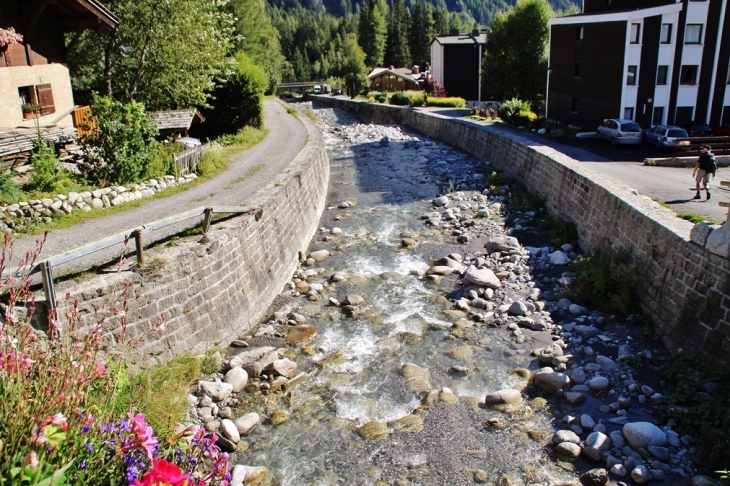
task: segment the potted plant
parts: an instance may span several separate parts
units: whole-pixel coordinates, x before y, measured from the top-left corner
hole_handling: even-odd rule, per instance
[[[30,119],[37,118],[39,113],[40,107],[38,103],[22,103],[21,107],[23,114],[23,119]]]

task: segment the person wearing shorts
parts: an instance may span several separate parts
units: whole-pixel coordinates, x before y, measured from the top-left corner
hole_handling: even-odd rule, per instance
[[[703,188],[706,192],[706,199],[708,200],[712,197],[707,185],[709,183],[710,175],[715,178],[714,163],[714,156],[709,145],[702,145],[700,149],[701,153],[694,168],[692,175],[696,183],[696,193],[693,199],[701,199],[700,190],[700,183],[702,183]]]

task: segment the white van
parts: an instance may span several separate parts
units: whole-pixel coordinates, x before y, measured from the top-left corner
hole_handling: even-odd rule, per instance
[[[319,85],[314,85],[313,89],[313,93],[317,95],[322,93],[322,87]]]
[[[323,91],[322,89],[323,94],[330,94],[331,92],[331,86],[326,84],[324,85],[323,86]]]

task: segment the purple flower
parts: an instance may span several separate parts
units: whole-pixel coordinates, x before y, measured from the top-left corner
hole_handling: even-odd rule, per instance
[[[83,446],[88,452],[93,452],[93,443],[91,442],[89,442]]]

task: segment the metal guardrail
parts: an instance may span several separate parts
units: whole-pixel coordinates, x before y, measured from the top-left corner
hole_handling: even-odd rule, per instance
[[[698,155],[701,145],[706,144],[712,146],[712,153],[716,155],[730,155],[730,137],[724,136],[726,137],[695,137],[678,139],[677,144],[675,147],[675,156],[677,157]],[[685,143],[682,145],[679,143]]]
[[[53,267],[129,241],[133,239],[135,244],[137,263],[144,266],[143,236],[153,232],[193,218],[203,217],[202,230],[205,235],[209,231],[212,220],[213,214],[256,214],[256,219],[260,219],[260,210],[255,207],[233,206],[215,206],[213,207],[201,207],[176,215],[149,223],[143,225],[76,248],[40,261],[31,269],[30,274],[40,272],[47,303],[52,308],[56,307],[56,300],[53,279]],[[153,239],[148,242],[150,243],[158,240]]]

